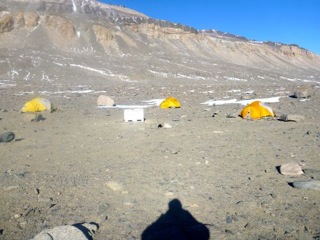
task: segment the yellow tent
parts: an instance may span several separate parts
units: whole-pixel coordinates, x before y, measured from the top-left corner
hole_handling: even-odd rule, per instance
[[[179,108],[181,107],[180,103],[177,99],[173,97],[170,97],[161,102],[160,107],[161,108],[163,109],[168,108]]]
[[[47,111],[51,111],[51,103],[48,99],[40,98],[35,98],[29,101],[22,107],[21,112],[25,113],[26,112],[36,112]]]
[[[273,111],[270,107],[266,106],[260,101],[255,101],[243,108],[240,114],[242,118],[247,119],[255,119],[253,120],[259,119],[265,117],[274,117],[275,115]]]

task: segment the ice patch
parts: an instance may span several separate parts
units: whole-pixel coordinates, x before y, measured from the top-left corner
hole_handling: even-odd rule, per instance
[[[238,104],[245,105],[249,104],[255,101],[260,101],[266,103],[270,103],[279,102],[279,101],[281,97],[273,97],[269,98],[263,98],[257,99],[243,100],[237,101],[237,99],[223,100],[209,100],[205,102],[201,103],[202,104],[211,106],[216,105],[234,104]]]
[[[85,90],[81,90],[65,91],[59,91],[53,92],[47,91],[46,90],[37,92],[41,95],[51,95],[68,94],[88,94],[92,93],[93,94],[102,93],[106,93],[106,91],[105,90],[97,91],[89,89]],[[26,95],[30,95],[34,94],[33,90],[32,92],[20,92],[14,95],[17,95],[15,96]]]
[[[255,101],[260,101],[266,103],[272,103],[279,102],[279,101],[281,97],[282,96],[277,96],[279,97],[262,98],[254,99],[246,100],[242,100],[235,102],[242,105],[246,105],[251,103]]]
[[[76,4],[75,4],[74,0],[72,0],[73,10],[73,12],[76,12],[77,10]]]
[[[214,90],[211,90],[202,92],[204,94],[210,94],[214,93]]]
[[[70,64],[71,67],[75,67],[80,68],[91,71],[101,74],[101,75],[113,77],[117,77],[124,81],[129,82],[134,82],[136,81],[132,81],[127,78],[129,77],[120,74],[116,75],[118,74],[113,74],[113,73],[109,71],[110,72],[105,72],[105,71],[89,67],[81,65],[75,64]]]
[[[161,102],[162,102],[166,99],[153,99],[149,100],[145,100],[141,102],[143,102],[149,104],[147,105],[124,105],[106,106],[98,106],[98,108],[103,109],[138,109],[151,107],[156,106],[160,106]]]
[[[234,77],[229,77],[225,76],[223,77],[227,80],[236,81],[240,81],[247,82],[247,79],[242,79]]]
[[[12,81],[8,80],[0,80],[0,88],[4,88],[17,86],[16,85],[15,83],[9,83]]]
[[[280,76],[281,79],[283,79],[294,82],[295,81],[297,81],[297,79],[288,78],[286,77]]]
[[[152,107],[152,105],[116,105],[114,106],[98,106],[98,108],[103,109],[138,109]]]
[[[231,99],[229,100],[209,100],[205,102],[201,103],[202,104],[211,106],[216,105],[222,105],[236,103],[237,101],[237,99]]]
[[[254,90],[249,90],[245,92],[243,93],[245,94],[253,94],[254,92]]]
[[[237,89],[233,89],[226,92],[233,93],[241,92],[241,90]]]
[[[39,91],[40,94],[44,95],[48,95],[63,94],[69,93],[72,94],[82,94],[93,93],[96,91],[92,90],[75,90],[73,91],[59,91],[55,92],[43,91]]]
[[[160,106],[160,104],[166,99],[153,99],[149,100],[145,100],[141,102],[144,102],[150,105],[155,106]]]
[[[13,95],[17,96],[30,95],[34,94],[34,91],[30,91],[32,92],[20,92],[16,94]]]
[[[147,71],[155,75],[160,76],[167,78],[168,78],[168,74],[163,72],[158,72],[151,70],[149,70]]]

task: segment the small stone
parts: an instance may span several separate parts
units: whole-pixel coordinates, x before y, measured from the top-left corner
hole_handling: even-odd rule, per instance
[[[289,122],[299,122],[304,120],[305,118],[304,116],[295,114],[282,114],[279,119],[280,121]]]
[[[226,118],[235,118],[238,116],[236,114],[232,113],[227,113],[226,116]]]
[[[244,95],[239,98],[242,100],[248,100],[252,99],[252,96],[248,94],[246,95]]]
[[[296,188],[302,189],[313,190],[320,190],[320,180],[312,180],[308,181],[298,181],[290,183],[290,185],[291,185]]]
[[[25,221],[23,221],[19,223],[19,227],[23,229],[26,227],[27,223],[27,221],[23,220]]]
[[[166,191],[165,196],[173,196],[174,195],[173,192],[167,192]]]
[[[0,134],[0,143],[3,142],[10,142],[15,138],[15,134],[12,132],[6,132],[2,134]]]
[[[291,162],[284,164],[280,166],[280,173],[283,175],[294,176],[298,176],[304,173],[302,170],[301,164],[300,164],[296,162]]]
[[[291,97],[301,99],[310,97],[310,96],[309,92],[310,88],[306,86],[300,86],[296,88],[291,96]]]
[[[158,128],[163,128],[168,129],[173,127],[169,124],[167,123],[163,123],[165,124],[160,124],[159,123]]]
[[[277,198],[277,195],[273,193],[270,194],[270,195],[273,199]]]
[[[45,230],[36,235],[32,240],[56,240],[60,239],[77,240],[84,240],[93,239],[93,237],[98,228],[98,225],[93,223],[82,223],[84,224],[67,225],[63,226],[59,226],[52,229]]]
[[[227,229],[225,229],[225,233],[232,234],[233,236],[233,232],[231,230]]]
[[[163,126],[163,128],[168,129],[173,127],[169,124],[167,123],[164,123]]]
[[[246,223],[244,227],[245,228],[251,228],[251,224],[250,223]]]
[[[110,181],[106,183],[107,187],[109,187],[111,190],[117,192],[115,191],[120,191],[124,188],[123,187],[122,185],[118,183],[113,181]]]
[[[115,103],[113,99],[109,97],[104,95],[100,95],[97,100],[97,105],[100,106],[114,106],[115,104]]]

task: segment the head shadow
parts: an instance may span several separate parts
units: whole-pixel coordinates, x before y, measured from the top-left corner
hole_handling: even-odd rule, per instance
[[[204,224],[197,221],[188,210],[183,209],[182,204],[178,199],[172,199],[168,204],[168,208],[167,212],[163,214],[154,222],[145,229],[142,234],[141,237],[142,240],[158,240],[162,239],[171,240],[206,240],[210,239],[210,233],[208,228]]]

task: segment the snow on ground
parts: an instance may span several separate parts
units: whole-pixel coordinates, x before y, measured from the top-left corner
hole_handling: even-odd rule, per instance
[[[156,106],[160,106],[161,102],[162,102],[166,99],[153,99],[149,100],[145,100],[141,102],[148,104],[146,105],[124,105],[106,106],[98,106],[98,108],[105,109],[105,108],[110,109],[133,109],[146,108]]]
[[[251,103],[255,101],[260,101],[266,103],[270,103],[279,102],[279,101],[281,97],[272,97],[268,98],[261,98],[246,100],[241,100],[237,101],[237,99],[221,100],[209,100],[205,102],[201,103],[202,104],[211,106],[216,105],[233,104],[237,104],[246,105]]]
[[[16,85],[15,83],[11,83],[11,81],[9,80],[0,80],[0,88],[4,88],[17,86]]]
[[[98,106],[98,108],[103,109],[138,109],[151,107],[154,105],[116,105],[114,106]]]
[[[238,81],[247,82],[247,79],[243,79],[234,77],[230,77],[224,76],[223,78],[227,80],[234,81]]]

